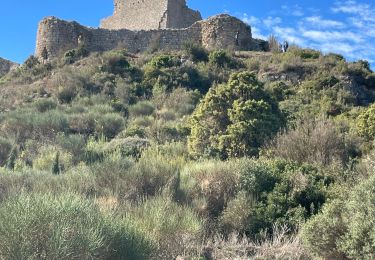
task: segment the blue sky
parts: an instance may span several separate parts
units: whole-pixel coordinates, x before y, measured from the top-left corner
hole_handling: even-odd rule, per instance
[[[321,50],[325,52],[333,52],[342,54],[349,60],[367,59],[375,68],[375,0],[340,0],[336,1],[322,0],[307,1],[253,0],[187,0],[191,8],[200,10],[204,18],[216,14],[225,12],[238,17],[251,25],[253,29],[253,36],[266,39],[269,34],[275,34],[281,41],[286,40],[304,47],[308,47]],[[14,61],[21,62],[34,52],[37,24],[43,17],[52,15],[66,20],[75,20],[84,25],[97,27],[101,18],[111,15],[113,9],[112,0],[20,0],[16,1],[2,1],[0,12],[0,56]]]

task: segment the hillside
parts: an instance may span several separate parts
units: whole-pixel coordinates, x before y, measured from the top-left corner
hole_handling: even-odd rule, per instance
[[[18,64],[15,63],[7,60],[0,57],[0,77],[1,77],[8,73],[13,69],[16,67],[17,67]]]
[[[323,54],[318,51],[291,46],[286,53],[218,50],[210,51],[189,42],[181,51],[162,52],[151,48],[146,53],[132,54],[121,48],[104,52],[89,52],[83,45],[57,58],[41,61],[32,56],[23,64],[0,78],[0,259],[222,259],[314,259],[318,257],[329,259],[370,259],[375,257],[375,243],[373,235],[375,174],[374,160],[375,114],[375,75],[366,61],[348,62],[339,54]]]

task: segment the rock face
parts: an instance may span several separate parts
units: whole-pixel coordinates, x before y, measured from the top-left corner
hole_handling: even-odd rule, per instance
[[[114,0],[114,14],[110,17],[102,20],[100,27],[106,29],[112,29],[147,30],[173,28],[186,28],[192,25],[193,23],[202,19],[201,14],[197,11],[192,10],[187,7],[185,0]]]
[[[7,60],[0,58],[0,77],[4,76],[6,74],[16,67],[19,65],[15,63],[8,60]]]
[[[262,50],[266,48],[265,42],[252,38],[250,26],[236,18],[225,14],[212,17],[207,20],[200,20],[200,14],[187,8],[185,0],[141,0],[135,1],[115,0],[115,15],[104,20],[100,29],[85,27],[75,22],[67,22],[54,17],[47,17],[39,23],[35,56],[39,58],[48,57],[48,59],[60,56],[67,51],[78,47],[83,44],[88,51],[107,51],[118,47],[125,48],[130,52],[136,53],[145,51],[152,47],[162,50],[178,50],[187,42],[197,43],[208,49],[257,50]],[[142,6],[142,15],[136,10],[136,6]],[[160,20],[162,10],[164,14],[164,20]],[[138,15],[137,19],[133,17]]]

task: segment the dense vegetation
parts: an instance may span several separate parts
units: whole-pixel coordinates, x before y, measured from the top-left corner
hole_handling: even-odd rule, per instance
[[[82,48],[68,52],[58,59],[42,63],[32,56],[20,67],[0,79],[0,238],[0,259],[173,259],[179,256],[188,259],[272,258],[287,259],[308,259],[318,257],[330,259],[375,259],[374,219],[375,159],[373,149],[375,133],[375,76],[366,61],[346,62],[342,56],[293,47],[286,53],[233,52],[218,50],[209,52],[193,44],[186,44],[184,51],[167,53],[149,52],[135,57],[122,49],[103,53],[89,53]]]

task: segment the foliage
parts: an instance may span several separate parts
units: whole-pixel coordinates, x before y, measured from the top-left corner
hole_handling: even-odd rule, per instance
[[[256,155],[259,147],[279,129],[283,122],[278,106],[264,89],[261,83],[257,81],[254,75],[246,72],[234,73],[226,85],[221,85],[211,89],[194,112],[192,119],[192,131],[189,141],[190,150],[193,155],[205,154],[218,155],[222,157],[234,156],[236,157]]]
[[[221,68],[226,67],[230,67],[228,68],[235,66],[234,62],[230,56],[226,51],[222,50],[217,50],[219,51],[214,51],[209,54],[209,60],[210,64],[214,65]]]
[[[373,103],[375,99],[374,74],[366,61],[348,62],[341,56],[291,46],[287,53],[280,53],[278,41],[274,39],[274,52],[206,50],[195,43],[187,43],[182,51],[131,54],[122,49],[80,56],[75,49],[60,59],[39,61],[34,57],[1,78],[0,115],[0,259],[149,259],[252,258],[308,259],[316,257],[331,259],[369,259],[373,258],[373,166]],[[300,241],[300,229],[304,243]]]
[[[373,203],[375,187],[375,179],[373,175],[368,179],[363,181],[350,191],[346,190],[349,195],[341,196],[331,202],[324,207],[322,213],[312,218],[303,228],[302,232],[304,240],[309,249],[315,254],[322,257],[350,258],[353,259],[370,259],[374,257],[375,242],[373,229],[374,213],[375,208]]]
[[[184,50],[186,55],[194,62],[206,62],[209,60],[208,55],[208,53],[206,49],[200,45],[197,44],[193,42],[188,42],[184,44]]]
[[[374,140],[375,138],[375,106],[373,103],[367,110],[362,113],[361,114],[358,119],[358,130],[360,134],[364,137],[369,140]]]
[[[56,197],[50,194],[20,195],[0,205],[0,214],[1,218],[0,229],[0,257],[6,259],[44,258],[53,259],[73,258],[86,259],[98,258],[107,259],[125,259],[144,258],[148,257],[151,251],[147,241],[133,231],[126,221],[101,212],[94,204],[73,194],[67,194]]]
[[[295,127],[283,132],[280,132],[270,144],[268,148],[272,156],[276,156],[285,159],[300,162],[306,162],[318,164],[325,166],[337,164],[343,166],[349,161],[349,157],[353,157],[357,156],[356,152],[358,149],[354,139],[351,140],[351,137],[344,133],[340,132],[339,128],[331,121],[327,119],[321,119],[313,120],[306,118],[303,120],[298,121]]]

